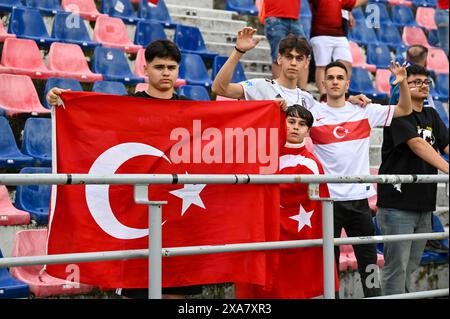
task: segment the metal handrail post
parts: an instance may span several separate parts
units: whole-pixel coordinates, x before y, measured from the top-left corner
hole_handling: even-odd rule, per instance
[[[323,233],[323,250],[324,292],[324,299],[335,299],[335,285],[334,283],[335,279],[334,277],[335,273],[334,269],[335,265],[334,246],[334,223],[333,210],[334,204],[333,200],[326,200],[322,199],[323,211],[322,215]]]

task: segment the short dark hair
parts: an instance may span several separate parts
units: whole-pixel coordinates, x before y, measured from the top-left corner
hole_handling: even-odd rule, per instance
[[[412,75],[423,75],[428,77],[429,76],[429,72],[423,67],[419,65],[415,64],[408,66],[407,69],[407,75],[408,77]]]
[[[308,128],[311,128],[313,124],[314,120],[314,118],[311,112],[305,108],[305,107],[298,104],[295,104],[291,106],[286,110],[286,117],[295,117],[300,118],[306,121]]]
[[[329,69],[334,67],[338,67],[344,69],[348,77],[348,71],[346,67],[343,63],[338,61],[336,61],[329,63],[325,68],[325,75]]]
[[[172,60],[180,64],[181,58],[181,54],[179,49],[175,43],[169,40],[157,40],[150,43],[147,47],[145,51],[145,58],[147,63],[151,63],[155,57],[162,58],[167,58]]]
[[[296,36],[292,34],[290,34],[284,38],[280,41],[279,48],[279,54],[282,55],[289,53],[294,49],[301,55],[305,55],[303,56],[309,57],[311,53],[311,49],[307,41],[304,37],[300,36]]]
[[[409,61],[417,64],[418,63],[426,62],[428,54],[428,48],[422,45],[414,45],[410,47],[409,47],[406,54],[406,59]]]

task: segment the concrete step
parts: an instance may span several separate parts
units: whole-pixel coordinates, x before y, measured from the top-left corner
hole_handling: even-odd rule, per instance
[[[174,21],[180,23],[193,26],[197,26],[201,30],[207,29],[210,30],[226,30],[232,33],[237,33],[241,29],[247,25],[245,21],[234,20],[199,17],[173,14],[171,16]]]
[[[202,35],[205,41],[211,42],[236,44],[235,43],[237,34],[235,33],[231,33],[227,30],[224,32],[213,30],[215,31],[209,30],[200,30],[202,31]],[[258,43],[258,47],[265,47],[270,48],[270,45],[266,37],[258,35],[259,38],[261,39],[259,45]]]
[[[234,12],[230,11],[220,10],[208,8],[198,7],[194,7],[190,5],[184,6],[177,4],[171,4],[167,5],[169,12],[171,16],[176,15],[182,15],[196,17],[202,17],[228,20],[232,20],[233,18],[237,18],[238,14]]]
[[[245,72],[247,79],[263,78],[266,79],[272,79],[272,74],[270,73],[251,72]]]
[[[372,144],[370,145],[369,154],[369,160],[370,166],[379,167],[381,163],[381,145],[379,144]]]
[[[245,58],[246,59],[241,59],[240,61],[243,67],[246,72],[258,72],[260,73],[271,74],[271,68],[272,66],[270,60],[268,61],[264,61],[252,60]]]
[[[245,54],[245,58],[250,60],[265,61],[271,62],[270,49],[267,47],[261,47],[257,46],[257,47],[250,51]],[[221,55],[229,56],[234,49],[235,45],[230,43],[208,42],[206,43],[207,48],[211,51],[219,53]]]
[[[204,8],[213,9],[213,6],[214,0],[165,0],[165,2],[167,6],[171,5],[175,5],[189,7],[200,8]]]
[[[437,199],[436,203],[438,207],[439,206],[444,207],[449,205],[449,196],[447,184],[443,183],[439,183],[437,189]]]
[[[370,138],[370,145],[382,145],[383,141],[383,128],[382,128],[374,127],[376,128],[372,128]]]

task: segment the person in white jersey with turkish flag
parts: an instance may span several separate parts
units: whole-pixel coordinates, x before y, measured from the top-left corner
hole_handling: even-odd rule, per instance
[[[400,98],[397,106],[389,105],[369,104],[364,108],[346,101],[345,96],[350,84],[346,67],[342,62],[332,62],[326,66],[324,84],[327,96],[327,103],[316,103],[310,109],[315,119],[310,135],[314,145],[314,153],[323,165],[325,174],[334,175],[370,175],[369,156],[370,139],[371,129],[378,126],[389,126],[393,117],[399,117],[408,115],[412,113],[411,98],[407,81],[406,66],[401,67],[398,63],[392,64],[389,69],[396,77],[395,83],[400,86]],[[343,227],[349,237],[373,236],[374,232],[371,217],[371,211],[368,204],[368,198],[376,193],[372,184],[328,184],[331,198],[335,200],[334,207],[334,237],[339,238]],[[376,244],[353,245],[357,260],[365,297],[377,296],[381,294],[378,277]],[[339,246],[335,247],[336,263],[339,261]]]

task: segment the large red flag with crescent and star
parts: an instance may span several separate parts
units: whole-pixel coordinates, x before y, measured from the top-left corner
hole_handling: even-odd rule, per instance
[[[235,101],[211,102],[159,100],[84,92],[63,92],[64,107],[56,107],[53,116],[54,144],[53,173],[110,175],[121,174],[272,174],[278,173],[280,113],[278,103],[271,101],[245,102]],[[169,202],[162,209],[162,225],[163,247],[174,247],[272,241],[279,240],[279,185],[216,185],[210,184],[176,185],[150,185],[149,199]],[[132,185],[61,185],[52,187],[53,197],[49,227],[48,254],[143,249],[148,248],[148,205],[138,205],[134,202]],[[266,252],[238,252],[163,258],[163,287],[169,287],[228,282],[246,282],[263,286],[271,280],[266,270]],[[78,263],[80,282],[106,288],[144,288],[148,286],[148,259],[142,259]],[[57,277],[66,278],[68,274],[64,265],[47,265],[48,273]]]

